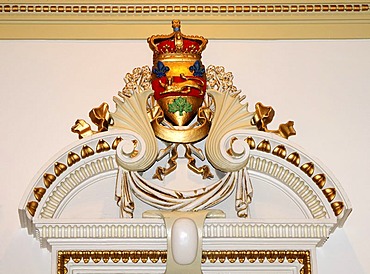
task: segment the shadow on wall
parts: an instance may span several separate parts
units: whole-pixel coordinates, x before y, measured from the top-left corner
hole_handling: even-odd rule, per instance
[[[344,228],[342,229],[337,229],[334,234],[332,234],[328,241],[327,241],[323,247],[317,249],[318,269],[318,273],[329,274],[366,274],[370,272],[364,270],[363,263],[359,260],[355,251],[352,247],[352,245],[348,238]],[[334,262],[338,262],[338,264],[330,264],[324,263],[327,261]],[[345,257],[346,262],[343,261]]]
[[[9,242],[8,246],[4,248],[4,254],[0,254],[0,274],[7,273],[15,274],[30,273],[34,274],[39,273],[50,273],[51,267],[50,252],[45,248],[40,248],[40,242],[35,239],[28,234],[26,229],[19,229],[13,231],[15,232],[8,236],[12,238]],[[18,261],[16,265],[13,264],[14,261]]]

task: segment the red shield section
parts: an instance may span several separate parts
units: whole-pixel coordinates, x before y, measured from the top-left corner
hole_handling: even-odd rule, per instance
[[[153,79],[152,83],[152,87],[154,91],[154,96],[164,113],[166,117],[170,119],[176,126],[183,126],[188,124],[195,117],[198,112],[198,110],[201,106],[206,92],[206,82],[203,77],[191,76],[186,76],[182,74],[179,76],[165,76]]]

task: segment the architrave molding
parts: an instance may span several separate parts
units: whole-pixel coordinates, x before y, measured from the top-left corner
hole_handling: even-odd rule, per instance
[[[290,263],[288,264],[299,263],[300,274],[311,274],[311,255],[309,250],[204,250],[202,256],[202,264],[206,263],[211,264],[223,263],[227,262],[231,264],[237,262],[243,264],[261,264],[266,261],[271,264],[275,263]],[[68,263],[75,264],[86,264],[90,262],[97,264],[102,263],[107,264],[111,262],[115,264],[119,264],[131,262],[135,264],[142,262],[143,264],[150,263],[166,263],[167,257],[167,250],[64,250],[62,251],[58,251],[58,274],[68,273]]]
[[[158,33],[166,32],[168,28],[168,22],[175,18],[186,22],[184,30],[187,33],[199,33],[210,39],[362,39],[370,38],[370,2],[349,0],[344,1],[323,0],[315,0],[308,2],[274,0],[268,3],[256,0],[248,1],[232,1],[228,0],[216,3],[210,0],[200,2],[191,0],[185,2],[164,0],[157,1],[149,0],[144,2],[126,1],[101,1],[97,2],[64,0],[39,1],[11,0],[0,2],[0,39],[90,39],[94,40],[119,39],[144,39],[152,34],[151,28],[154,24]]]

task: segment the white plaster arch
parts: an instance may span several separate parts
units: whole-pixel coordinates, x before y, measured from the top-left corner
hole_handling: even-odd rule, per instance
[[[254,184],[254,180],[274,188],[285,197],[301,212],[297,217],[272,219],[268,218],[231,218],[206,220],[204,227],[203,250],[231,250],[248,250],[265,248],[260,253],[282,250],[289,253],[295,251],[311,259],[303,267],[312,267],[312,273],[316,273],[315,257],[316,247],[322,245],[337,226],[342,226],[351,211],[351,204],[339,183],[324,165],[292,142],[271,133],[255,131],[234,132],[235,137],[248,143],[250,148],[247,169]],[[140,250],[166,249],[166,229],[162,220],[136,218],[130,219],[112,218],[108,219],[96,218],[92,219],[80,218],[66,219],[61,217],[65,208],[88,188],[106,180],[114,180],[117,175],[116,150],[119,138],[136,139],[136,135],[128,131],[110,130],[77,141],[54,156],[40,171],[31,182],[20,204],[19,213],[22,225],[40,241],[41,245],[49,248],[52,252],[53,274],[61,274],[57,264],[63,254],[71,254],[76,250],[91,250],[99,254],[107,250],[112,253],[122,250],[135,250],[141,254]],[[73,272],[77,268],[88,269],[93,273],[101,271],[103,266],[92,263],[81,266],[76,259],[62,266]],[[261,265],[251,265],[251,269],[263,271],[271,268],[271,271],[281,270],[282,265],[272,265],[267,261],[261,260]],[[164,268],[160,265],[144,265],[135,267],[136,271]],[[245,270],[245,264],[231,264],[229,272]],[[302,265],[298,264],[290,273],[300,273]],[[228,203],[221,202],[214,207],[222,210]],[[125,265],[116,267],[119,273],[125,273]],[[108,198],[113,200],[115,189],[110,184],[112,195]],[[205,262],[204,269],[212,268],[212,264]],[[135,176],[142,176],[136,172]]]
[[[259,170],[264,173],[277,179],[305,200],[305,205],[312,205],[315,195],[320,203],[325,207],[324,211],[328,214],[325,218],[333,218],[337,220],[337,225],[341,227],[352,210],[350,202],[340,183],[326,166],[320,161],[307,153],[299,146],[290,141],[271,133],[259,132],[254,132],[249,136],[253,138],[256,148],[251,152],[252,158],[261,159],[260,161],[249,161],[248,167],[255,170]],[[262,147],[267,144],[270,148],[268,151]],[[299,161],[294,162],[294,156],[299,156]],[[319,214],[316,217],[320,218],[325,217]],[[312,200],[307,197],[311,196]]]
[[[267,180],[277,181],[281,183],[280,188],[286,188],[291,198],[299,205],[307,208],[313,219],[328,218],[337,218],[337,223],[340,227],[351,212],[351,206],[340,184],[322,163],[305,153],[303,149],[289,141],[270,133],[249,131],[247,136],[243,133],[235,135],[241,139],[248,139],[251,147],[248,168],[258,176],[262,176]],[[19,210],[23,226],[34,219],[53,219],[55,212],[59,212],[65,206],[66,198],[71,192],[80,187],[88,180],[92,180],[103,177],[117,169],[115,158],[114,141],[117,137],[134,138],[129,132],[115,131],[97,134],[79,141],[64,149],[46,164],[32,181],[21,203]]]

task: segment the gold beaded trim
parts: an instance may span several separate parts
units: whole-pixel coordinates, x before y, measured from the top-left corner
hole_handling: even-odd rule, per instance
[[[277,262],[282,263],[286,261],[290,263],[298,262],[302,267],[299,273],[302,274],[311,274],[311,264],[310,251],[306,250],[209,250],[202,252],[202,262],[203,264],[208,261],[211,263],[223,263],[227,261],[230,263],[265,263],[263,262],[273,263]],[[91,261],[95,263],[101,262],[106,263],[110,261],[114,263],[126,263],[131,262],[136,263],[140,261],[143,263],[159,263],[157,262],[166,263],[167,259],[167,250],[129,250],[119,251],[111,250],[107,251],[99,250],[93,250],[76,251],[64,250],[62,251],[58,251],[58,265],[57,274],[65,274],[69,272],[66,266],[69,262],[79,264],[82,260],[85,264]]]
[[[44,186],[39,186],[35,187],[33,191],[35,200],[29,201],[26,206],[28,212],[32,217],[34,216],[38,206],[38,202],[40,202],[46,192],[46,191],[57,178],[70,167],[78,162],[82,159],[84,159],[93,155],[96,153],[106,152],[112,149],[115,150],[123,137],[117,136],[110,146],[103,138],[99,140],[96,145],[95,150],[87,145],[83,145],[79,154],[72,151],[71,150],[68,154],[66,163],[56,162],[54,163],[53,174],[49,173],[43,173],[43,180]]]
[[[306,175],[310,177],[315,184],[320,188],[330,204],[335,215],[335,216],[339,216],[345,208],[344,202],[340,200],[334,201],[337,193],[336,189],[332,187],[328,188],[324,188],[326,181],[326,175],[322,173],[319,173],[313,176],[315,172],[315,167],[314,163],[310,162],[305,163],[301,165],[301,158],[298,152],[292,152],[287,157],[287,150],[284,145],[280,144],[272,149],[271,144],[267,139],[262,140],[257,146],[255,140],[251,137],[247,137],[245,140],[249,146],[251,150],[256,149],[263,152],[267,153],[271,153],[276,156],[286,160],[291,164],[296,166],[300,168]]]
[[[300,156],[296,151],[287,156],[286,148],[281,144],[272,149],[269,140],[262,140],[257,146],[252,136],[245,139],[251,150],[256,149],[263,152],[270,153],[285,160],[298,167],[312,179],[315,183],[323,192],[329,203],[330,203],[335,216],[339,216],[343,211],[345,207],[343,201],[337,200],[338,201],[333,201],[336,196],[336,188],[324,188],[326,181],[326,175],[321,173],[313,176],[315,169],[314,163],[305,163],[300,166]],[[80,151],[80,156],[72,151],[68,153],[67,162],[67,166],[63,163],[57,162],[54,163],[54,174],[44,173],[43,180],[45,187],[46,188],[38,186],[33,189],[35,199],[28,202],[26,206],[27,210],[31,216],[34,216],[37,209],[38,205],[46,191],[61,173],[65,172],[67,168],[80,161],[80,157],[85,158],[94,155],[95,151],[98,153],[108,151],[111,149],[116,149],[122,138],[118,136],[110,146],[105,140],[100,139],[97,144],[95,150],[85,144]]]
[[[48,5],[44,4],[40,5],[26,4],[4,4],[0,5],[0,13],[34,13],[38,14],[51,13],[69,13],[76,14],[80,13],[101,14],[144,14],[167,13],[172,13],[176,14],[185,13],[209,14],[210,13],[230,14],[253,13],[297,13],[348,12],[369,12],[369,4],[361,3],[357,4],[294,4],[282,5],[278,4],[270,5],[187,5],[148,5],[144,6],[136,5],[65,5]]]

